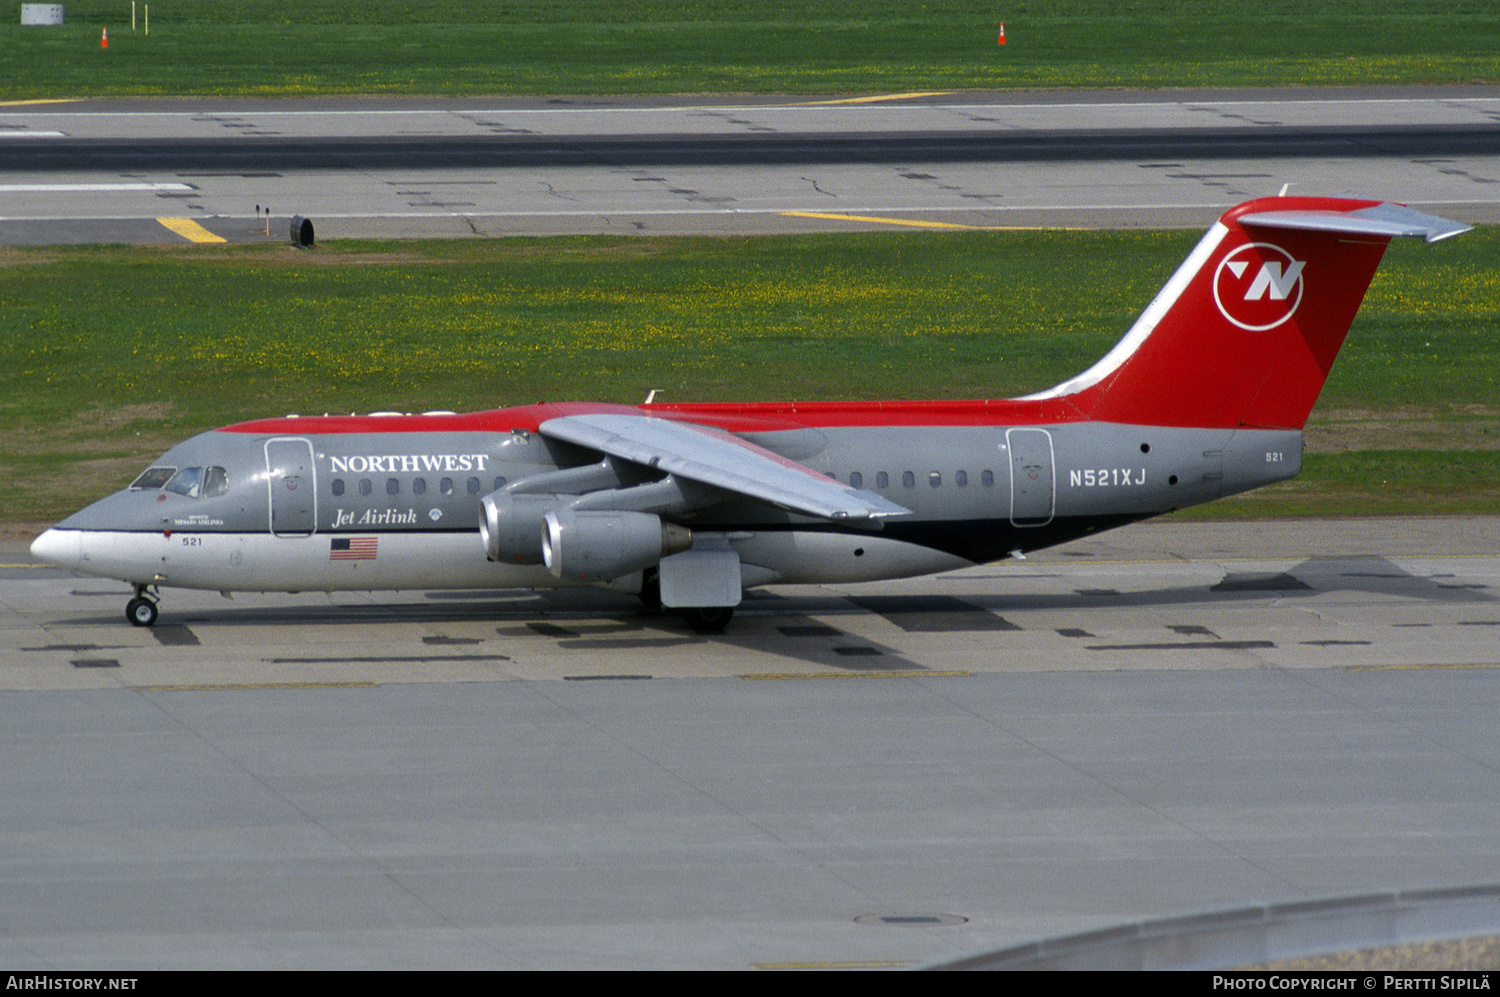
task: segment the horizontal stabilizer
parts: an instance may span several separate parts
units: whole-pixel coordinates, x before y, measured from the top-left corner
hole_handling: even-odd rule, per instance
[[[1282,210],[1261,211],[1240,215],[1236,220],[1244,226],[1335,232],[1386,237],[1421,237],[1429,244],[1469,231],[1471,227],[1388,202],[1352,211]]]
[[[546,420],[538,429],[546,435],[811,516],[835,520],[858,520],[906,515],[911,511],[874,493],[846,486],[820,473],[728,433],[664,419],[620,413],[589,413]]]

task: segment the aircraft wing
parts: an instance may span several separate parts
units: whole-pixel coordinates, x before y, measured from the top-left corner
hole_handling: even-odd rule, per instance
[[[722,431],[648,416],[618,413],[590,413],[549,419],[539,426],[542,434],[808,515],[833,520],[873,519],[911,514],[909,510],[869,491],[854,489],[805,466]]]

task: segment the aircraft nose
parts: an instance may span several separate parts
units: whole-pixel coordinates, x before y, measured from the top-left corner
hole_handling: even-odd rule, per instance
[[[31,545],[31,554],[38,559],[60,567],[74,569],[78,567],[80,561],[82,533],[76,530],[47,529]]]

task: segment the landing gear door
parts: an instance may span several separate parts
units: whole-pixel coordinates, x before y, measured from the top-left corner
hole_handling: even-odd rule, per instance
[[[269,494],[270,530],[276,536],[308,536],[316,530],[317,496],[313,450],[310,440],[302,438],[277,438],[266,441],[265,448]]]
[[[1005,434],[1010,458],[1011,499],[1011,524],[1017,527],[1038,527],[1051,523],[1055,508],[1055,472],[1052,439],[1049,431],[1037,429],[1011,429]]]

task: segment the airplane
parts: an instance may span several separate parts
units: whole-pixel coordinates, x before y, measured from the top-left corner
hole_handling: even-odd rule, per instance
[[[477,412],[267,418],[208,431],[171,448],[130,484],[43,532],[30,548],[40,561],[134,585],[125,617],[137,627],[156,624],[161,588],[266,591],[611,587],[678,613],[695,631],[723,630],[747,588],[776,584],[863,582],[936,573],[1013,556],[1293,477],[1302,469],[1304,424],[1391,238],[1447,239],[1469,228],[1395,203],[1347,198],[1282,196],[1252,200],[1223,213],[1114,348],[1087,370],[1047,390],[1006,400],[741,403],[547,403]]]

